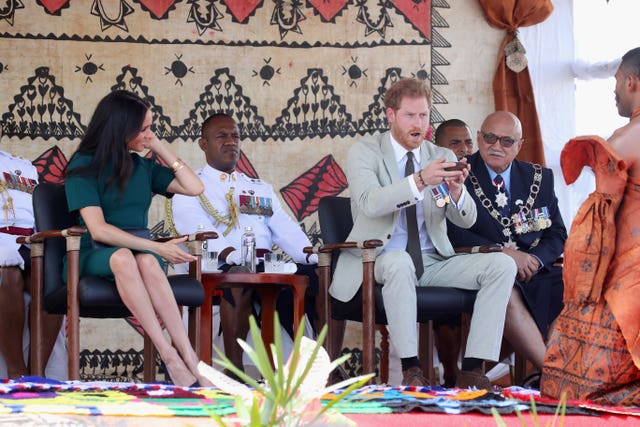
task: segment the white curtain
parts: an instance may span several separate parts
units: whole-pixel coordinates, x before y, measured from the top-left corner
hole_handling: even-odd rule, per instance
[[[553,13],[546,21],[538,25],[520,29],[521,40],[526,49],[543,139],[547,164],[554,171],[556,193],[559,199],[561,212],[568,227],[581,203],[594,188],[593,174],[586,170],[577,182],[570,186],[566,185],[562,176],[559,163],[559,155],[565,143],[574,136],[592,134],[608,138],[615,129],[626,123],[628,119],[618,116],[613,93],[615,85],[614,75],[622,55],[630,49],[640,46],[640,33],[635,31],[640,10],[640,2],[636,0],[555,0]]]
[[[524,27],[520,29],[521,40],[526,49],[530,72],[543,140],[547,165],[554,173],[556,193],[563,218],[568,229],[579,206],[593,188],[593,177],[584,175],[574,184],[567,186],[561,172],[559,160],[562,149],[567,141],[576,135],[576,122],[575,118],[576,106],[574,74],[573,69],[575,56],[573,7],[573,0],[556,0],[554,4],[554,11],[548,19],[540,24],[530,27]]]

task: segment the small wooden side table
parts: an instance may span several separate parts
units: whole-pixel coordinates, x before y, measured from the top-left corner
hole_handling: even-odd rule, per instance
[[[242,288],[251,287],[257,291],[261,300],[261,335],[268,352],[270,351],[269,345],[274,339],[273,323],[277,296],[282,289],[288,287],[292,289],[294,305],[293,309],[294,329],[294,334],[297,333],[300,321],[305,311],[304,304],[306,289],[308,285],[308,277],[303,275],[272,273],[203,273],[201,279],[205,294],[205,300],[200,310],[199,358],[210,365],[212,358],[212,299],[216,290],[224,288]]]

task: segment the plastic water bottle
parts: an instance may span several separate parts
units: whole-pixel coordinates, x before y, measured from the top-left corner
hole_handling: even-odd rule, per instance
[[[248,268],[252,273],[256,273],[256,237],[251,226],[246,226],[241,238],[241,253],[242,265]]]

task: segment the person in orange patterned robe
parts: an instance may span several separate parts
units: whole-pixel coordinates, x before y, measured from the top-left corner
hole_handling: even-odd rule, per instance
[[[619,115],[631,118],[628,124],[616,130],[608,141],[595,136],[580,137],[570,140],[563,150],[560,162],[568,185],[576,180],[584,166],[590,166],[596,175],[596,189],[580,208],[574,220],[565,248],[564,278],[565,288],[564,298],[565,306],[552,330],[546,354],[541,381],[541,394],[557,399],[565,392],[568,399],[592,401],[599,404],[640,406],[640,214],[640,66],[640,47],[626,53],[616,73],[616,102]]]

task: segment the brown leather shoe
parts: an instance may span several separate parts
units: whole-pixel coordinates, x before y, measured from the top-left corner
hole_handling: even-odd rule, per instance
[[[458,388],[462,388],[466,389],[469,388],[474,387],[478,389],[482,389],[491,390],[492,386],[491,382],[481,369],[474,369],[476,370],[468,371],[462,370],[458,372],[455,385]]]
[[[427,387],[431,385],[428,380],[424,376],[422,371],[420,367],[414,366],[403,371],[402,385],[423,387]]]

